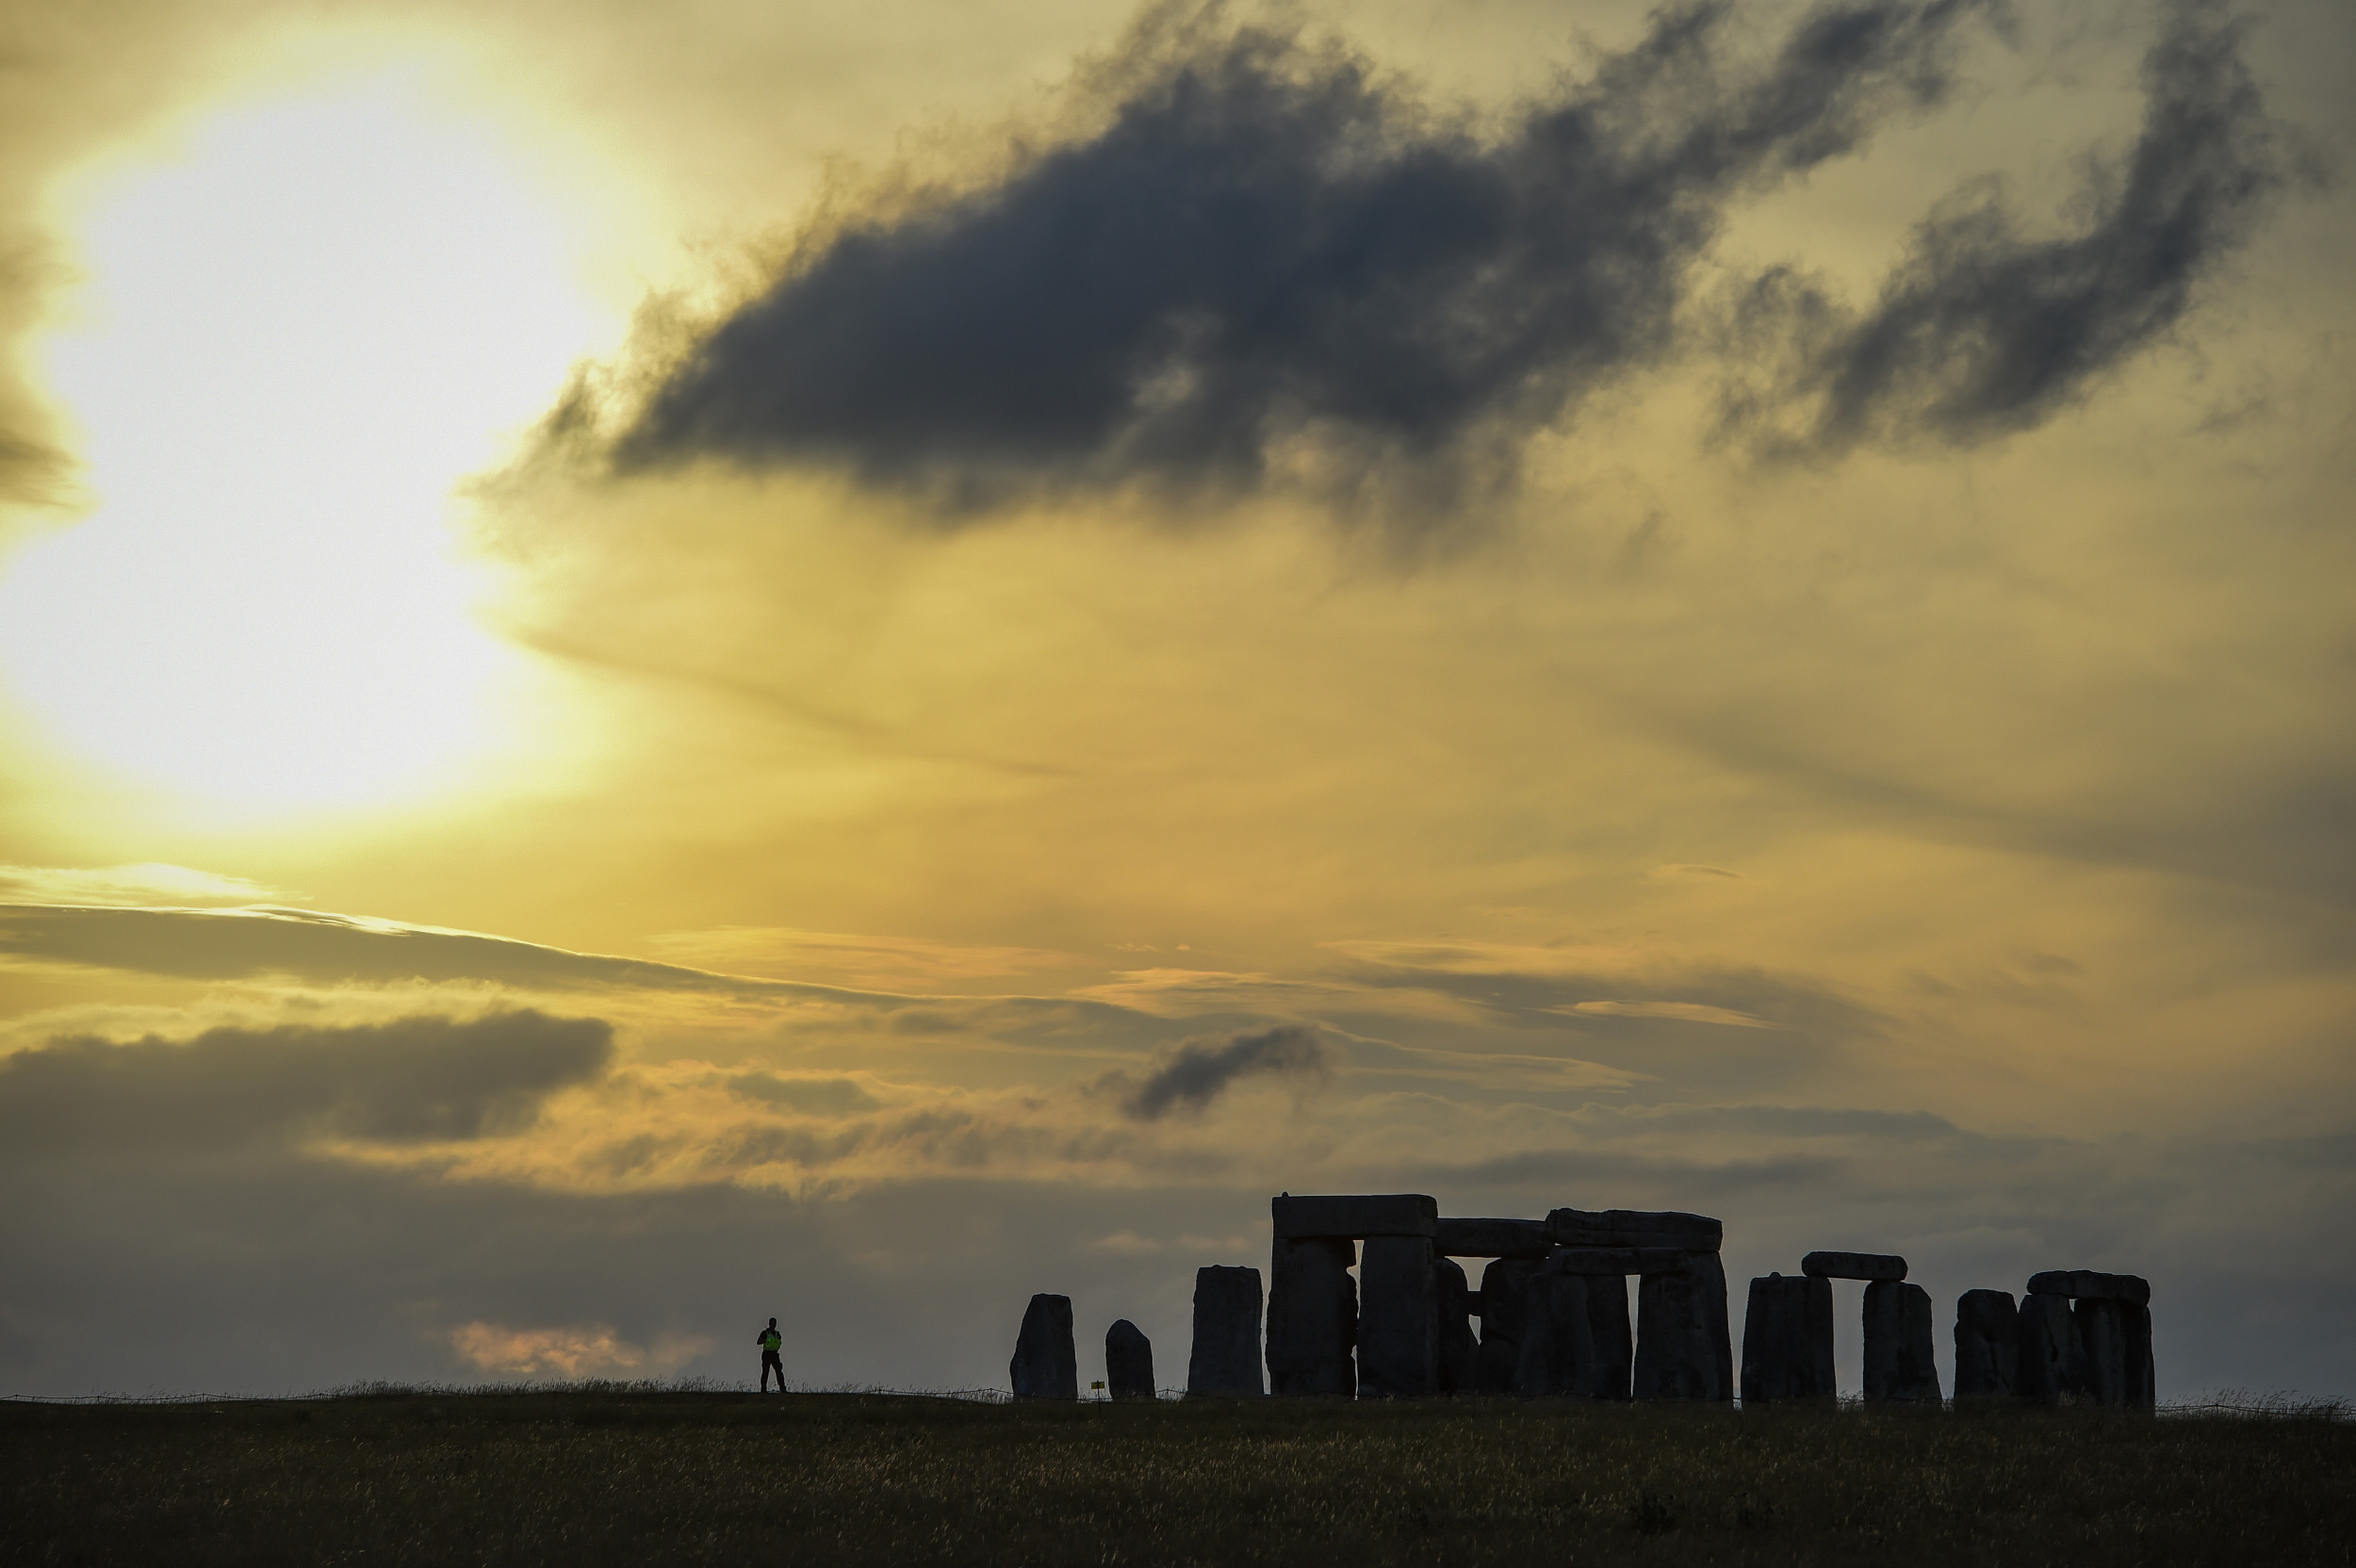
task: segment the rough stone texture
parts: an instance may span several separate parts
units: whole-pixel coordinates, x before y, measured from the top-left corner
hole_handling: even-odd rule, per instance
[[[1693,1254],[1669,1248],[1558,1248],[1548,1253],[1548,1262],[1562,1271],[1590,1275],[1625,1276],[1677,1272],[1686,1269]]]
[[[1358,1300],[1356,1284],[1348,1270],[1356,1263],[1356,1245],[1345,1238],[1277,1240],[1272,1249],[1266,1353],[1271,1393],[1281,1396],[1354,1396],[1357,1387],[1352,1351],[1357,1340]]]
[[[1588,1317],[1595,1359],[1593,1377],[1582,1392],[1595,1398],[1627,1401],[1631,1394],[1634,1336],[1625,1277],[1588,1277],[1586,1281]]]
[[[1917,1284],[1878,1279],[1866,1284],[1863,1311],[1863,1367],[1864,1396],[1868,1400],[1938,1403],[1942,1398],[1933,1351],[1933,1306],[1928,1293]]]
[[[2082,1299],[2105,1299],[2148,1306],[2151,1296],[2150,1282],[2142,1277],[2103,1273],[2090,1270],[2053,1270],[2033,1275],[2027,1284],[2027,1292]]]
[[[1262,1286],[1259,1270],[1247,1266],[1213,1266],[1198,1268],[1193,1300],[1192,1341],[1186,1384],[1188,1396],[1261,1396],[1264,1392],[1261,1368]]]
[[[1360,1397],[1420,1397],[1438,1393],[1438,1330],[1434,1259],[1430,1239],[1417,1236],[1370,1236],[1364,1245],[1360,1261],[1359,1394]]]
[[[2151,1317],[2148,1305],[2122,1302],[2121,1308],[2126,1348],[2127,1405],[2132,1409],[2152,1410],[2156,1408],[2156,1385],[2151,1337]]]
[[[1063,1295],[1039,1294],[1031,1298],[1023,1317],[1009,1369],[1013,1396],[1019,1399],[1078,1399],[1078,1387],[1071,1299]]]
[[[2018,1316],[2016,1389],[2021,1399],[2052,1405],[2071,1390],[2074,1336],[2070,1315],[2070,1299],[2057,1295],[2031,1292],[2021,1299]]]
[[[1905,1281],[1907,1273],[1907,1260],[1896,1255],[1819,1250],[1808,1252],[1802,1261],[1802,1274],[1811,1277],[1865,1281]]]
[[[1479,1295],[1482,1317],[1478,1377],[1479,1391],[1490,1394],[1512,1394],[1523,1334],[1528,1316],[1528,1290],[1542,1266],[1532,1260],[1501,1258],[1487,1265]]]
[[[1438,1225],[1436,1199],[1422,1195],[1356,1195],[1295,1197],[1284,1194],[1271,1200],[1274,1236],[1279,1239],[1396,1236],[1433,1237]]]
[[[2104,1408],[2124,1409],[2128,1403],[2127,1345],[2123,1312],[2128,1304],[2106,1298],[2077,1298],[2070,1309],[2072,1356],[2067,1391]]]
[[[1975,1288],[1958,1298],[1955,1330],[1955,1394],[1958,1399],[1987,1396],[2010,1396],[2016,1393],[2020,1338],[2019,1311],[2009,1292]]]
[[[1730,1357],[1725,1345],[1726,1316],[1724,1277],[1713,1249],[1692,1260],[1684,1271],[1644,1275],[1638,1291],[1638,1325],[1631,1382],[1631,1396],[1638,1400],[1679,1398],[1712,1400],[1731,1397],[1727,1376]]]
[[[1526,1313],[1512,1391],[1522,1397],[1558,1397],[1589,1393],[1595,1381],[1595,1354],[1589,1316],[1588,1279],[1543,1266],[1525,1289]]]
[[[1742,1367],[1742,1396],[1745,1405],[1780,1400],[1830,1399],[1836,1396],[1833,1339],[1833,1297],[1828,1279],[1773,1274],[1751,1281],[1747,1300]]]
[[[1147,1336],[1127,1319],[1117,1320],[1106,1332],[1104,1353],[1107,1383],[1110,1396],[1114,1400],[1153,1399],[1157,1393],[1153,1374],[1151,1345]]]
[[[1439,1392],[1449,1395],[1477,1391],[1479,1380],[1479,1345],[1468,1323],[1469,1286],[1463,1268],[1453,1258],[1440,1257],[1434,1263]]]
[[[1723,1222],[1710,1217],[1678,1212],[1611,1211],[1583,1211],[1566,1208],[1551,1211],[1546,1221],[1549,1237],[1557,1246],[1575,1248],[1664,1248],[1686,1251],[1718,1251],[1722,1246]]]
[[[1435,1251],[1444,1256],[1495,1258],[1517,1257],[1545,1258],[1550,1247],[1544,1221],[1504,1218],[1443,1218],[1436,1220]]]

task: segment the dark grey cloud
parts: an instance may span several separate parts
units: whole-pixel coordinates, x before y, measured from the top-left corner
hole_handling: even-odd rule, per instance
[[[1814,9],[1762,59],[1731,44],[1727,0],[1666,7],[1641,41],[1491,136],[1431,113],[1350,52],[1197,5],[1155,8],[1093,77],[1102,128],[1029,158],[993,185],[840,224],[807,239],[769,287],[709,328],[651,392],[614,452],[625,470],[712,457],[746,466],[815,463],[962,504],[1044,483],[1252,484],[1301,439],[1352,477],[1457,472],[1669,350],[1685,279],[1733,200],[1855,150],[1889,116],[1941,98],[1959,24],[1987,0],[1847,0]],[[560,433],[588,417],[585,400],[558,413]]]
[[[1322,1081],[1333,1071],[1334,1051],[1315,1028],[1298,1024],[1284,1024],[1257,1031],[1182,1041],[1141,1078],[1121,1070],[1098,1080],[1097,1090],[1118,1095],[1123,1115],[1139,1121],[1158,1120],[1176,1111],[1202,1111],[1238,1078],[1260,1075],[1284,1076],[1304,1081]]]
[[[218,1028],[183,1042],[152,1037],[125,1044],[74,1037],[0,1058],[0,1160],[100,1153],[151,1156],[160,1151],[235,1147],[321,1134],[391,1143],[471,1138],[527,1126],[548,1092],[598,1074],[613,1055],[612,1029],[600,1019],[562,1019],[525,1009],[464,1021],[428,1015],[349,1027]]]
[[[1919,437],[1966,444],[2034,427],[2178,324],[2192,306],[2198,286],[2238,248],[2296,166],[2284,130],[2270,120],[2240,51],[2247,24],[2219,0],[2177,0],[2142,66],[2146,107],[2138,139],[2123,159],[2096,172],[2076,205],[2087,215],[2074,234],[2031,238],[1992,185],[1976,187],[1946,204],[1917,228],[1909,251],[1868,311],[1851,312],[1789,270],[1763,276],[1736,308],[1738,338],[1778,343],[1785,356],[1777,375],[1728,393],[1726,420],[1775,445],[1834,452],[1872,439]]]

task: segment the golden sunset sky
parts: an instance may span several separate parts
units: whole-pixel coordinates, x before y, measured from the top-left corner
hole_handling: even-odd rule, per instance
[[[1074,1298],[1086,1381],[1115,1316],[1152,1335],[1163,1383],[1183,1382],[1194,1268],[1265,1260],[1272,1192],[1428,1191],[1453,1216],[1658,1206],[1722,1216],[1733,1288],[1817,1247],[1904,1252],[1949,1324],[1956,1293],[2079,1266],[2150,1276],[2163,1399],[2230,1387],[2356,1394],[2356,14],[2338,0],[1874,0],[1657,8],[1623,0],[1388,0],[1283,8],[992,0],[0,2],[0,1393],[306,1390],[359,1380],[751,1375],[751,1334],[775,1313],[799,1384],[996,1387],[1032,1291]]]

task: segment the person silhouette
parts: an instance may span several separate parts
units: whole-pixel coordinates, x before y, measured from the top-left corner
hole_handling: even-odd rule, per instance
[[[773,1316],[768,1320],[768,1326],[756,1337],[761,1348],[761,1392],[767,1393],[770,1374],[775,1371],[778,1394],[784,1393],[784,1380],[780,1355],[781,1336],[777,1326],[777,1319]]]

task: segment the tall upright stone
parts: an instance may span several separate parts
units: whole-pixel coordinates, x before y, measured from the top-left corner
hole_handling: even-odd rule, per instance
[[[2016,1386],[2019,1396],[2033,1403],[2054,1404],[2073,1389],[2073,1336],[2069,1297],[2032,1291],[2022,1298],[2018,1315]]]
[[[1917,1284],[1879,1278],[1866,1284],[1863,1311],[1863,1362],[1864,1397],[1873,1401],[1939,1403],[1941,1396],[1933,1351],[1933,1306],[1928,1293]]]
[[[1357,1343],[1358,1291],[1350,1270],[1356,1262],[1356,1245],[1347,1238],[1276,1239],[1272,1250],[1266,1350],[1270,1392],[1280,1396],[1355,1396],[1358,1384],[1352,1351]]]
[[[1525,1333],[1529,1310],[1529,1290],[1542,1265],[1533,1259],[1498,1257],[1485,1266],[1480,1294],[1481,1325],[1479,1351],[1478,1387],[1481,1393],[1502,1395],[1513,1392],[1522,1339]]]
[[[1833,1299],[1829,1280],[1820,1277],[1776,1275],[1752,1279],[1747,1300],[1742,1367],[1742,1396],[1745,1405],[1783,1400],[1832,1399],[1836,1395],[1833,1339]]]
[[[1438,1322],[1432,1242],[1426,1236],[1368,1236],[1363,1247],[1360,1264],[1360,1309],[1358,1331],[1358,1391],[1361,1397],[1424,1397],[1438,1392]]]
[[[1479,1391],[1479,1345],[1469,1325],[1469,1285],[1463,1268],[1452,1257],[1442,1256],[1434,1261],[1439,1392],[1449,1395]]]
[[[1151,1400],[1157,1396],[1149,1338],[1128,1319],[1117,1320],[1106,1332],[1105,1345],[1106,1380],[1110,1396],[1113,1400]]]
[[[1546,1264],[1529,1282],[1525,1292],[1526,1310],[1513,1391],[1521,1397],[1555,1397],[1592,1394],[1595,1359],[1589,1315],[1588,1279]]]
[[[1265,1393],[1261,1370],[1262,1288],[1260,1271],[1250,1266],[1210,1266],[1198,1268],[1193,1302],[1192,1340],[1186,1387],[1188,1396],[1260,1396]]]
[[[1630,1399],[1634,1338],[1626,1276],[1590,1276],[1586,1282],[1588,1318],[1595,1360],[1591,1385],[1582,1391],[1594,1398],[1621,1401]]]
[[[2123,1303],[2121,1308],[2126,1346],[2127,1406],[2132,1409],[2151,1410],[2156,1409],[2156,1381],[2152,1348],[2151,1316],[2148,1305]]]
[[[1634,1399],[1723,1399],[1732,1396],[1726,1377],[1730,1357],[1725,1347],[1726,1310],[1723,1270],[1713,1250],[1690,1258],[1687,1266],[1675,1271],[1644,1275],[1638,1291],[1638,1320],[1631,1393]]]
[[[1023,1316],[1009,1370],[1013,1396],[1018,1399],[1078,1399],[1072,1309],[1069,1297],[1044,1293],[1032,1296]]]
[[[1977,1288],[1964,1293],[1958,1299],[1955,1331],[1955,1393],[1957,1399],[2013,1396],[2016,1392],[2020,1348],[2019,1310],[2010,1292]]]
[[[2128,1406],[2127,1336],[2122,1316],[2125,1304],[2115,1299],[2083,1298],[2074,1301],[2070,1310],[2071,1356],[2069,1392],[2104,1408],[2122,1409]]]

